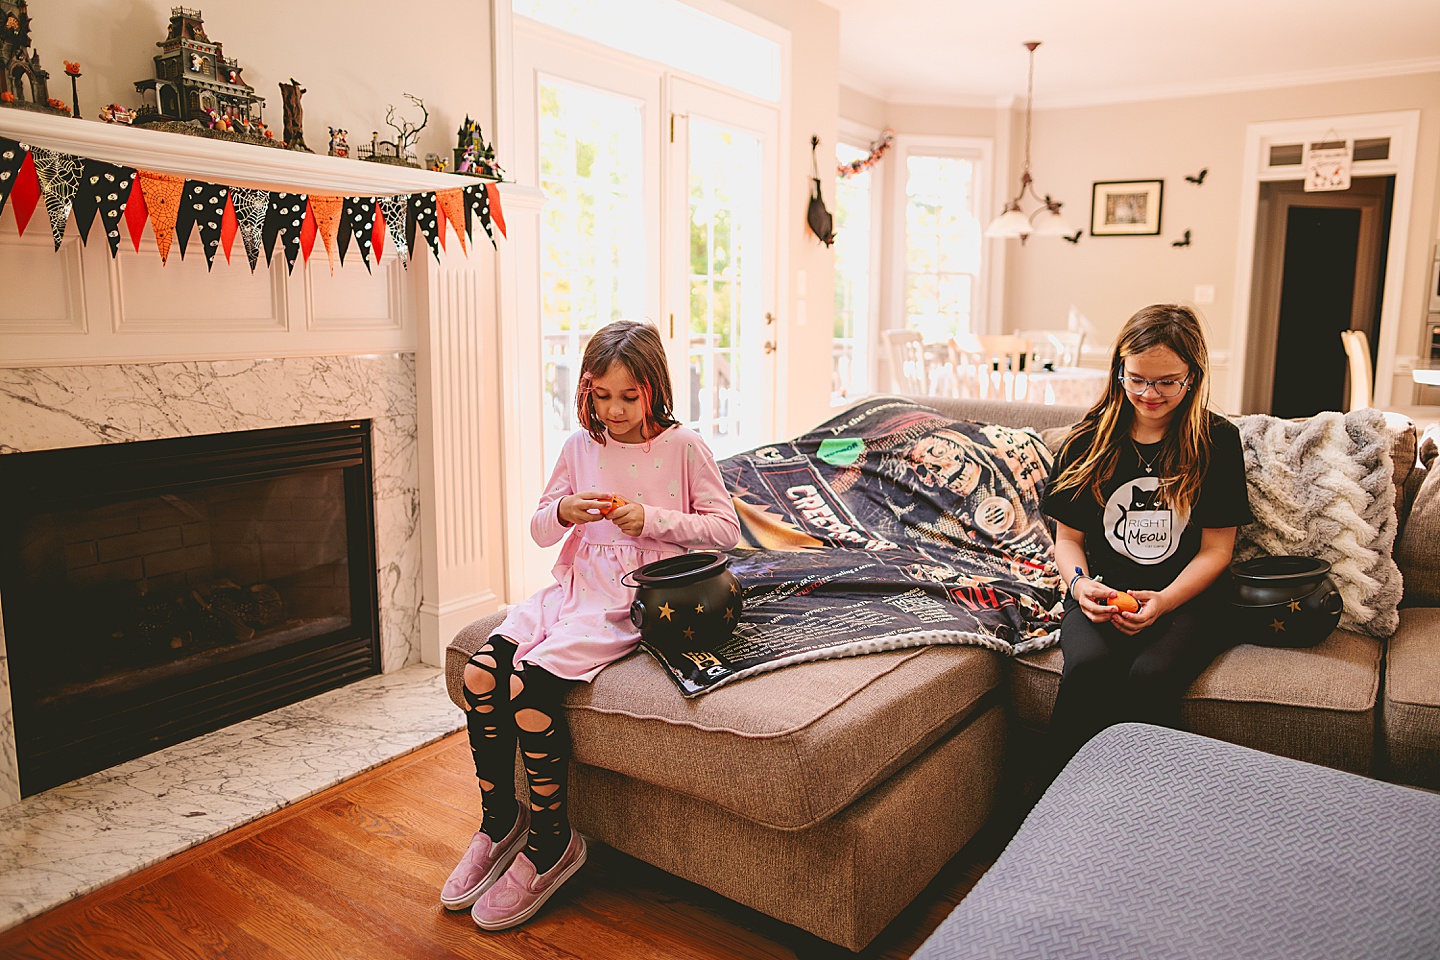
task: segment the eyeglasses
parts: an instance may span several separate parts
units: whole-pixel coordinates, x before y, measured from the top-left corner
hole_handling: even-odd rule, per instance
[[[1151,380],[1143,378],[1121,375],[1118,379],[1127,393],[1137,396],[1143,395],[1147,388],[1153,388],[1157,396],[1164,398],[1172,398],[1181,394],[1188,385],[1191,378],[1187,377],[1181,380],[1166,379],[1158,380]]]

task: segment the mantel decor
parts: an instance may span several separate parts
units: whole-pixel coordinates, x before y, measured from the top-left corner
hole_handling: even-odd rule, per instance
[[[1092,218],[1090,232],[1092,236],[1151,236],[1160,234],[1163,191],[1163,180],[1094,182],[1092,196]]]
[[[387,238],[406,265],[418,235],[437,258],[445,245],[446,223],[456,232],[463,251],[476,219],[495,244],[494,230],[505,231],[497,184],[460,181],[442,188],[399,194],[372,193],[364,190],[307,190],[292,184],[273,183],[257,187],[249,176],[227,178],[175,170],[173,159],[167,169],[151,170],[119,155],[89,156],[31,144],[0,128],[0,214],[10,204],[22,235],[42,198],[49,217],[51,234],[58,251],[72,215],[84,243],[98,215],[113,258],[125,229],[138,252],[146,223],[150,224],[162,261],[166,261],[172,242],[178,241],[182,258],[195,231],[209,267],[218,248],[230,259],[234,238],[239,235],[253,272],[262,249],[269,265],[278,241],[289,271],[300,254],[308,262],[317,234],[326,248],[332,272],[337,251],[342,265],[353,240],[367,269],[382,257]],[[151,131],[111,129],[115,134],[143,138],[171,136]],[[229,149],[255,151],[255,147],[235,145]],[[321,163],[337,164],[332,158],[313,158]]]

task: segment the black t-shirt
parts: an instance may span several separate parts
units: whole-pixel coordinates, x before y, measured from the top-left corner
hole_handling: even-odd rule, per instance
[[[1248,502],[1243,453],[1237,428],[1225,418],[1211,412],[1211,460],[1189,518],[1178,516],[1158,498],[1159,477],[1146,472],[1145,462],[1154,463],[1162,445],[1123,443],[1115,475],[1102,488],[1106,503],[1097,503],[1090,489],[1070,489],[1046,494],[1044,513],[1083,533],[1089,573],[1120,589],[1132,588],[1157,590],[1169,585],[1199,551],[1202,528],[1236,527],[1254,520]],[[1089,451],[1089,439],[1082,437],[1062,450],[1051,477],[1057,478]],[[1065,569],[1061,573],[1067,581],[1075,571]]]

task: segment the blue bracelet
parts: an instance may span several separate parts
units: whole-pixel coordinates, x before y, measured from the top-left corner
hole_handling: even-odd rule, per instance
[[[1073,587],[1075,582],[1080,579],[1092,579],[1085,574],[1077,572],[1075,576],[1070,581],[1067,588],[1067,594],[1073,597],[1074,593]]]

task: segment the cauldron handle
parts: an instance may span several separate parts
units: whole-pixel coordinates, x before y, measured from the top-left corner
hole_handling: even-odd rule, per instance
[[[640,585],[629,580],[630,577],[637,573],[639,568],[636,570],[629,571],[621,577],[620,582],[624,585],[634,589],[638,589]]]

